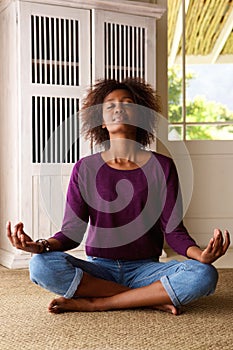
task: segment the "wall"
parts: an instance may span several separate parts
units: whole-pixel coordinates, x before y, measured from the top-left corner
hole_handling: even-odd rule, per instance
[[[19,125],[20,121],[18,117],[19,110],[18,107],[18,96],[19,86],[18,82],[17,57],[18,40],[17,33],[17,24],[15,18],[15,3],[12,3],[0,13],[0,63],[1,61],[0,70],[0,114],[1,118],[0,137],[1,142],[0,153],[0,164],[1,168],[0,181],[0,187],[1,191],[0,200],[0,225],[1,229],[0,240],[0,261],[11,255],[10,252],[14,251],[7,239],[5,232],[6,220],[11,220],[14,222],[20,220],[20,211],[19,188],[20,174],[19,169],[20,165],[19,158],[20,151],[19,147],[21,135]],[[2,190],[7,188],[7,191]]]
[[[193,188],[190,190],[192,194],[190,202],[185,215],[184,221],[189,231],[202,248],[206,247],[213,233],[214,228],[227,229],[233,234],[233,188],[232,184],[233,162],[233,141],[187,141],[185,145],[191,161],[193,169]],[[166,30],[167,26],[166,19],[166,14],[158,21],[157,48],[157,52],[159,52],[157,64],[157,83],[158,91],[162,98],[163,111],[163,115],[166,119],[167,113],[167,79],[166,75],[167,57],[167,50],[163,47],[167,45]],[[233,245],[231,244],[230,248],[226,255],[216,262],[215,266],[222,267],[233,267]],[[164,154],[169,154],[167,148],[159,141],[156,150]],[[167,0],[158,0],[157,3],[162,6],[166,7]],[[167,134],[166,129],[161,132],[165,139]],[[180,146],[174,145],[178,148]]]

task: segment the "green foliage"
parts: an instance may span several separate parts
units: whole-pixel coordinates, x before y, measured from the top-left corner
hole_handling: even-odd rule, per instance
[[[169,105],[169,120],[171,123],[182,122],[182,76],[179,69],[180,68],[174,67],[168,70],[168,91],[169,101],[168,99]],[[190,73],[186,75],[186,85],[187,87],[189,82],[194,76]]]
[[[228,110],[225,106],[214,101],[208,101],[203,97],[197,97],[192,101],[187,101],[186,106],[186,123],[205,123],[222,122],[233,121],[233,112]],[[169,123],[182,123],[183,119],[182,112],[182,77],[179,68],[175,66],[170,68],[168,72],[169,100]],[[227,127],[223,125],[215,126],[203,124],[205,125],[188,125],[186,131],[186,140],[199,139],[216,139],[216,133],[222,132],[222,137],[231,138],[229,135],[233,132],[233,127]],[[186,87],[188,86],[190,81],[196,77],[192,74],[187,72],[186,79]],[[179,134],[181,133],[181,129],[174,125],[171,129],[175,130]],[[223,133],[225,129],[227,129],[225,137]]]

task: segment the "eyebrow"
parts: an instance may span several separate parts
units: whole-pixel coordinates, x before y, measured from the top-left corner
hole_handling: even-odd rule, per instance
[[[123,100],[127,99],[133,101],[133,99],[131,97],[127,96],[123,96],[122,99]],[[111,98],[106,100],[103,102],[108,102],[115,101],[115,99],[113,98]]]

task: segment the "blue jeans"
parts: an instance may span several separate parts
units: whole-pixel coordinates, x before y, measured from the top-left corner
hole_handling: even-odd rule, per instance
[[[33,282],[50,291],[68,298],[72,298],[78,287],[82,278],[84,271],[96,277],[115,282],[131,288],[136,288],[148,285],[156,281],[161,281],[174,306],[179,307],[199,298],[214,293],[218,278],[218,274],[215,268],[211,265],[201,263],[195,260],[187,260],[180,262],[174,260],[164,263],[151,259],[131,261],[113,260],[102,258],[88,257],[88,261],[78,259],[66,253],[60,252],[48,252],[50,253],[38,254],[33,256],[30,262],[30,277]]]

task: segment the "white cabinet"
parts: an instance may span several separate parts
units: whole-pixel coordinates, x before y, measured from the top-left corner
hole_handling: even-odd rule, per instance
[[[81,138],[78,114],[85,90],[99,78],[114,78],[120,80],[127,76],[143,78],[156,87],[156,55],[155,51],[156,31],[156,20],[162,16],[164,10],[154,5],[129,1],[120,1],[116,3],[112,1],[47,1],[42,4],[37,1],[1,1],[0,10],[0,97],[1,128],[0,135],[1,148],[0,153],[1,179],[0,184],[0,218],[1,222],[0,251],[0,263],[9,267],[26,267],[30,255],[16,250],[11,247],[4,234],[5,222],[9,219],[14,223],[20,220],[24,222],[26,231],[35,239],[49,236],[59,229],[61,223],[66,190],[73,164],[82,156],[90,152],[89,145]]]

